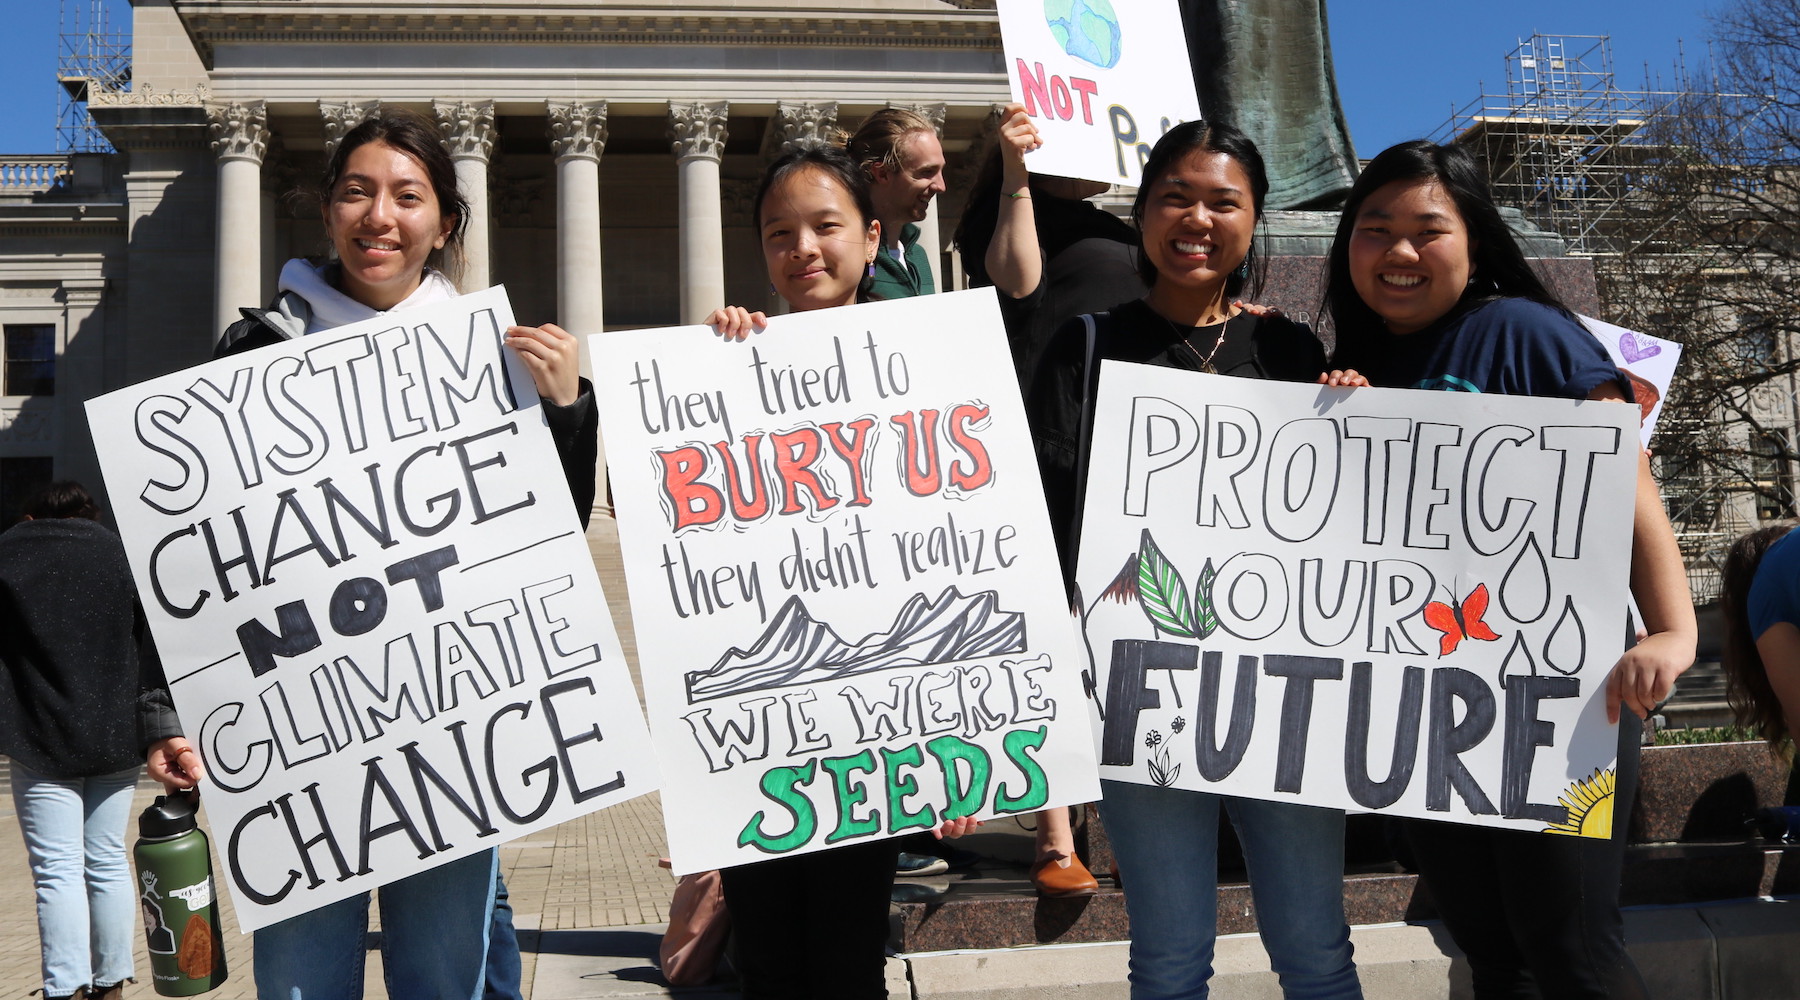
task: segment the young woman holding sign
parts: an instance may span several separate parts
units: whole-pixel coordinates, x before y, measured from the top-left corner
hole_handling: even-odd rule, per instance
[[[1480,165],[1463,148],[1415,140],[1385,150],[1360,174],[1343,212],[1329,259],[1326,300],[1337,329],[1336,366],[1355,368],[1377,385],[1629,401],[1631,386],[1597,342],[1535,276],[1496,208]],[[1648,633],[1614,665],[1606,687],[1611,719],[1630,709],[1620,732],[1614,831],[1610,841],[1411,820],[1404,822],[1419,866],[1458,945],[1468,954],[1477,996],[1642,997],[1644,986],[1624,947],[1618,897],[1625,829],[1635,788],[1641,717],[1650,712],[1694,659],[1697,627],[1679,551],[1645,458],[1639,460],[1630,582]]]
[[[885,968],[889,896],[895,875],[896,841],[865,840],[821,851],[735,866],[722,871],[724,894],[732,925],[743,1000],[881,1000],[886,997]],[[752,205],[771,288],[797,312],[848,306],[864,299],[882,239],[863,171],[847,155],[833,147],[808,147],[784,153],[765,173]],[[769,326],[777,336],[781,319],[730,305],[716,311],[706,320],[724,339],[741,340]],[[946,820],[933,833],[957,837],[979,825],[970,817]]]
[[[451,279],[432,263],[457,254],[469,211],[438,129],[421,115],[385,108],[346,134],[329,163],[321,190],[322,213],[333,256],[325,265],[291,259],[280,274],[280,294],[266,310],[244,309],[245,318],[226,330],[215,352],[221,356],[289,340],[397,310],[445,301],[459,294]],[[425,1000],[478,1000],[484,993],[499,857],[491,848],[381,887],[384,970],[389,997]],[[337,1000],[361,996],[369,896],[366,892],[254,931],[255,977],[259,996],[296,1000]],[[505,344],[523,361],[540,395],[578,514],[585,526],[594,496],[598,422],[590,385],[578,375],[578,344],[574,336],[549,324],[508,329]],[[145,708],[144,720],[150,775],[171,787],[191,787],[204,776],[204,765],[169,707],[166,688]],[[512,943],[510,974],[517,986],[516,942]]]
[[[1219,122],[1190,122],[1169,130],[1151,151],[1133,209],[1142,245],[1138,264],[1150,294],[1103,314],[1078,318],[1058,329],[1045,349],[1027,397],[1053,526],[1057,530],[1067,579],[1073,580],[1088,421],[1101,359],[1115,359],[1211,373],[1312,382],[1324,378],[1325,349],[1307,328],[1279,316],[1243,309],[1233,298],[1254,287],[1253,241],[1268,183],[1262,157],[1243,132]],[[1133,1000],[1206,996],[1216,933],[1219,814],[1228,813],[1243,846],[1262,939],[1288,997],[1353,998],[1361,997],[1342,901],[1344,813],[1340,810],[1230,797],[1192,790],[1105,780],[1100,810],[1118,859],[1131,924],[1130,973]]]

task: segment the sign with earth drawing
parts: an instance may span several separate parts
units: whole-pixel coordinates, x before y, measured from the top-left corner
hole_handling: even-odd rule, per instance
[[[981,290],[781,315],[744,343],[725,342],[704,325],[590,337],[645,695],[664,781],[663,804],[675,872],[724,867],[922,830],[965,814],[987,819],[1087,801],[1098,795],[1093,740],[1078,663],[1081,659],[1049,527],[1037,468],[993,291]]]
[[[115,514],[186,734],[205,758],[207,813],[241,930],[256,929],[653,790],[657,777],[647,729],[540,401],[526,372],[502,341],[513,317],[504,290],[496,288],[212,361],[89,400],[86,407]]]
[[[1079,615],[1097,683],[1102,777],[1250,797],[1562,834],[1605,838],[1611,833],[1617,727],[1606,720],[1605,681],[1622,650],[1638,453],[1638,408],[1618,403],[1408,390],[1327,388],[1106,362],[1099,385],[1091,452],[1079,561]]]
[[[1172,126],[1201,117],[1178,6],[1171,0],[998,0],[1006,67],[1013,99],[1023,104],[1038,128],[1044,146],[1028,155],[1031,172],[1073,177],[1136,187],[1143,163],[1158,138]]]

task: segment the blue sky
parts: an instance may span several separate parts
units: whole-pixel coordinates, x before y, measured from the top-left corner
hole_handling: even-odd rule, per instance
[[[1358,152],[1366,158],[1395,142],[1435,132],[1456,108],[1476,97],[1484,80],[1489,92],[1504,91],[1504,55],[1533,31],[1566,35],[1610,34],[1619,85],[1631,90],[1643,84],[1646,63],[1666,80],[1684,38],[1690,70],[1703,62],[1706,0],[1328,0],[1338,80]],[[57,3],[47,0],[17,0],[8,4],[7,30],[0,34],[0,153],[46,153],[55,150]],[[112,0],[116,12],[129,18],[127,0]]]

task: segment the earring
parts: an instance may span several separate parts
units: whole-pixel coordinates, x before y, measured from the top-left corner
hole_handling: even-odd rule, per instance
[[[868,262],[866,274],[867,278],[873,278],[876,274],[876,269],[874,260],[871,258]]]
[[[1248,253],[1235,270],[1235,276],[1240,280],[1247,280],[1249,275],[1251,259]]]

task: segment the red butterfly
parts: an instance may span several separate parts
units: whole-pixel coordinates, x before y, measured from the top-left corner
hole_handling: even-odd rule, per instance
[[[1491,641],[1501,638],[1483,620],[1490,598],[1485,584],[1478,584],[1463,602],[1457,602],[1451,592],[1451,605],[1433,600],[1425,605],[1423,616],[1427,625],[1443,634],[1440,643],[1440,656],[1449,655],[1464,638]]]

